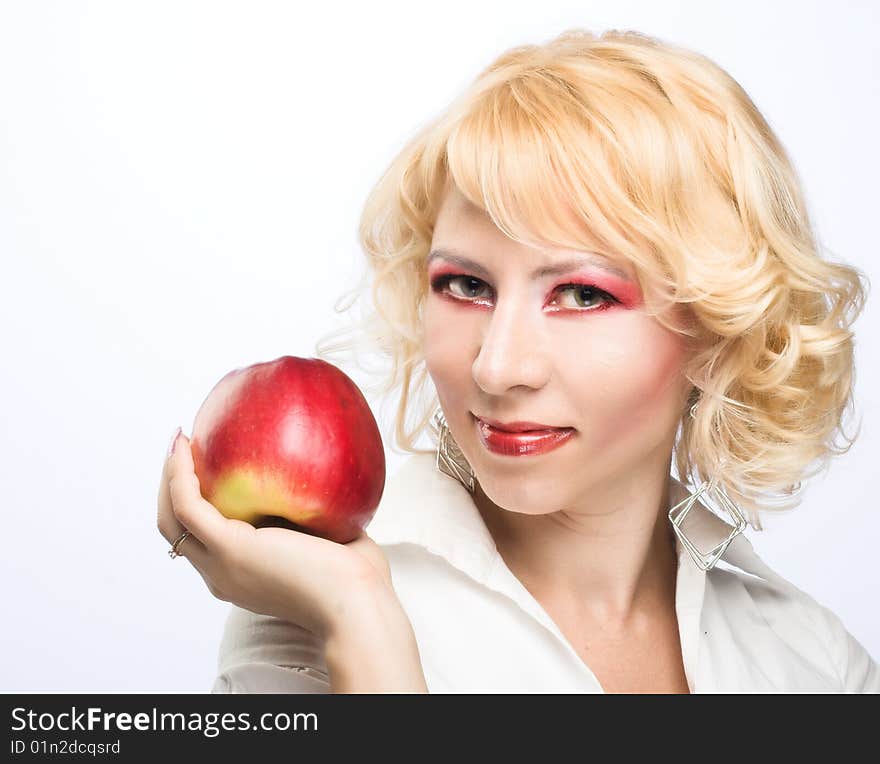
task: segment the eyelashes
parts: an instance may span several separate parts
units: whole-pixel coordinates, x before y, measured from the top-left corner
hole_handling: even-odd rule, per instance
[[[619,300],[607,292],[593,285],[584,283],[567,283],[556,287],[553,291],[553,295],[569,292],[575,296],[575,306],[561,309],[573,312],[590,312],[606,309],[614,304],[620,304]],[[488,288],[487,284],[478,278],[462,274],[442,274],[431,281],[432,290],[439,294],[446,295],[451,299],[463,302],[475,302],[484,303],[484,297],[479,294],[467,295],[468,291],[480,292],[484,287]],[[591,306],[585,306],[578,303],[576,298],[586,294],[590,295],[583,301],[588,302],[594,299],[599,299],[598,304]],[[450,284],[464,283],[464,294],[457,294],[450,290]]]

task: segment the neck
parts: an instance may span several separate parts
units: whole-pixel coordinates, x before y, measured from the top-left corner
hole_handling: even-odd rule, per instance
[[[580,617],[621,628],[644,616],[651,616],[674,607],[677,558],[674,533],[668,519],[670,459],[662,465],[645,463],[641,469],[628,470],[625,479],[610,480],[604,486],[596,485],[588,492],[589,500],[578,505],[539,515],[514,512],[495,505],[477,482],[474,499],[500,554],[511,571],[538,600],[577,613]]]

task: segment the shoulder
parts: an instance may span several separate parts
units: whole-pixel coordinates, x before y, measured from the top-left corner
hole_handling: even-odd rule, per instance
[[[726,621],[755,651],[757,660],[784,660],[784,656],[802,672],[807,671],[824,678],[828,689],[859,693],[880,693],[880,668],[867,651],[849,631],[837,614],[775,571],[760,558],[746,539],[740,536],[736,547],[722,558],[730,567],[715,566],[707,575],[707,587],[711,588]],[[762,637],[760,633],[769,631],[773,640]]]

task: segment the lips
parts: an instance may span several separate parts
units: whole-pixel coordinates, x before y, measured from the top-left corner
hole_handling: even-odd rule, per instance
[[[522,456],[543,454],[566,443],[575,432],[574,428],[563,428],[549,427],[529,422],[505,423],[506,427],[518,426],[524,429],[513,431],[498,428],[489,423],[493,420],[485,420],[475,416],[474,419],[479,440],[491,452],[506,456]]]
[[[497,430],[516,433],[521,432],[532,432],[534,431],[545,432],[549,430],[572,429],[567,427],[561,427],[533,422],[527,421],[518,421],[506,423],[486,417],[479,417],[474,415],[477,420],[485,423]]]

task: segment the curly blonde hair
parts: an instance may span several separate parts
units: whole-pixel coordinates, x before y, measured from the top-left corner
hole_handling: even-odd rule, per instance
[[[315,352],[324,359],[366,344],[391,361],[381,393],[399,392],[393,439],[405,453],[426,452],[416,446],[438,404],[424,364],[420,315],[428,287],[425,264],[444,191],[450,181],[509,237],[529,244],[603,251],[632,262],[645,298],[644,309],[671,330],[687,336],[692,352],[683,371],[693,386],[675,441],[674,462],[679,478],[697,484],[712,476],[759,530],[759,511],[795,507],[803,480],[826,467],[831,455],[848,452],[857,434],[847,438],[841,424],[846,409],[853,407],[854,345],[851,326],[863,308],[868,286],[858,269],[822,259],[795,170],[782,145],[745,91],[729,74],[705,56],[632,31],[592,32],[571,28],[544,44],[519,45],[499,55],[442,113],[419,130],[393,160],[366,199],[358,236],[370,273],[335,306],[346,312],[370,286],[373,307],[360,320],[319,340]],[[671,323],[667,309],[677,304],[685,305],[691,320]]]

